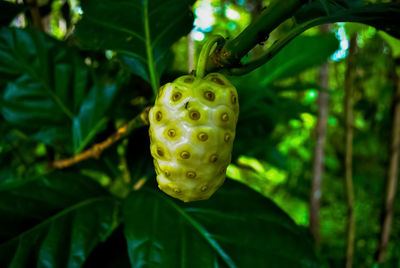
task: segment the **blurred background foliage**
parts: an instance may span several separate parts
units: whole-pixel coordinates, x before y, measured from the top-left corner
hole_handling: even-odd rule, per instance
[[[272,60],[260,68],[244,76],[231,78],[238,91],[241,108],[233,159],[227,173],[229,178],[242,182],[272,200],[298,224],[307,228],[309,216],[309,204],[316,134],[318,92],[325,91],[329,93],[329,113],[325,154],[321,216],[321,246],[317,251],[323,267],[342,267],[345,258],[346,198],[344,194],[344,83],[350,36],[355,33],[357,37],[356,67],[354,71],[356,78],[354,101],[354,152],[353,176],[355,191],[355,209],[356,231],[354,267],[369,267],[373,265],[385,193],[391,132],[395,71],[395,59],[400,53],[400,41],[372,27],[353,23],[336,23],[331,26],[332,34],[320,35],[317,27],[308,30],[288,45]],[[41,103],[42,112],[33,104],[22,109],[31,109],[29,118],[18,117],[22,107],[17,105],[19,100],[26,100],[25,92],[13,96],[14,88],[24,87],[29,79],[36,79],[35,74],[18,80],[12,85],[0,80],[0,92],[3,96],[0,130],[0,183],[5,184],[14,178],[26,178],[46,173],[49,161],[78,153],[88,146],[105,139],[119,126],[134,116],[150,103],[152,91],[145,74],[133,71],[129,62],[122,63],[119,59],[124,48],[102,43],[104,51],[76,50],[74,46],[85,44],[84,37],[72,34],[85,11],[77,0],[39,0],[39,4],[45,32],[70,46],[71,50],[66,56],[57,40],[45,41],[37,33],[25,34],[22,40],[32,39],[37,47],[29,47],[24,55],[15,54],[18,59],[25,57],[27,62],[44,47],[50,46],[54,53],[36,66],[44,69],[52,60],[65,67],[72,78],[64,78],[48,70],[44,83],[56,87],[57,94],[64,90],[63,83],[69,79],[82,81],[82,95],[70,100],[67,108],[74,114],[70,119],[68,113],[52,114],[49,119],[42,116],[52,106],[46,98]],[[167,56],[169,65],[163,67],[162,84],[194,69],[193,65],[205,40],[212,34],[219,34],[232,40],[271,2],[254,0],[198,0],[193,5],[194,23],[191,32],[173,44]],[[139,145],[134,141],[147,140],[147,130],[137,130],[127,139],[106,151],[99,160],[88,160],[75,166],[84,175],[94,178],[118,196],[127,196],[126,184],[132,186],[139,180],[145,178],[154,179],[154,173],[146,142]],[[400,267],[400,206],[396,206],[386,267]],[[329,89],[318,86],[318,66],[329,59]],[[275,30],[263,45],[270,46],[295,23],[291,18]],[[19,15],[10,22],[13,26],[26,27],[32,22],[29,18]],[[44,131],[43,124],[55,125],[53,120],[58,116],[69,123]],[[264,47],[259,45],[247,56],[246,61],[262,54]],[[0,43],[0,51],[6,48],[4,38]],[[15,37],[15,33],[3,33],[3,36]],[[92,108],[99,102],[103,101],[98,110]],[[77,65],[74,57],[84,59]],[[33,120],[34,111],[40,120]],[[11,72],[7,76],[17,75]]]
[[[317,66],[309,66],[316,56],[326,57],[329,45],[336,46],[328,41],[297,38],[274,59],[275,65],[262,67],[249,75],[232,79],[238,88],[241,99],[253,96],[260,99],[250,104],[246,98],[244,105],[249,104],[249,108],[242,106],[238,127],[238,134],[235,146],[236,161],[228,168],[228,176],[245,183],[273,200],[300,225],[308,226],[309,210],[309,202],[313,165],[313,154],[315,146],[315,127],[317,119],[317,97],[319,90],[327,90],[330,95],[327,140],[325,148],[325,170],[323,176],[323,188],[321,214],[321,244],[320,255],[326,267],[336,267],[343,263],[346,233],[346,198],[344,192],[344,150],[345,130],[343,101],[347,51],[351,34],[356,32],[358,49],[356,57],[356,92],[354,98],[354,169],[356,234],[354,267],[371,267],[376,247],[386,183],[392,116],[391,112],[394,90],[394,57],[399,55],[400,41],[372,27],[353,23],[337,23],[332,26],[332,31],[339,42],[339,47],[330,56],[329,89],[320,89],[317,84],[318,72]],[[218,33],[228,37],[234,37],[257,15],[258,1],[197,1],[195,15],[203,14],[202,19],[196,18],[195,27],[191,34],[197,50],[209,32]],[[400,218],[395,216],[391,236],[392,242],[388,250],[389,267],[398,267],[400,263]],[[175,46],[175,51],[179,52],[174,65],[183,71],[187,68],[183,59],[186,52],[185,39]],[[298,56],[296,53],[306,54],[301,62],[282,70],[283,77],[269,79],[269,75]],[[274,37],[288,29],[283,25],[273,32],[266,45],[275,41]],[[314,37],[318,32],[316,27],[304,33],[301,37]],[[397,205],[395,215],[399,215],[400,209]],[[296,49],[290,54],[290,45]],[[248,124],[256,124],[258,127],[249,127]],[[266,84],[260,81],[272,81]]]

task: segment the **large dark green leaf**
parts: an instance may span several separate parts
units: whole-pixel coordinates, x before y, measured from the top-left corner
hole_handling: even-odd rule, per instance
[[[53,147],[63,144],[64,150],[78,152],[82,150],[105,125],[107,121],[107,113],[119,88],[118,84],[103,85],[95,76],[89,77],[88,68],[84,63],[78,51],[67,47],[55,40],[38,31],[26,29],[17,29],[3,28],[0,32],[0,81],[6,82],[6,88],[0,101],[2,114],[7,121],[30,131],[33,139],[41,141]],[[93,81],[94,86],[88,90]]]
[[[39,223],[44,219],[63,209],[90,198],[94,198],[106,196],[107,192],[97,183],[86,177],[75,173],[65,172],[55,172],[48,175],[29,180],[19,180],[15,179],[13,183],[0,186],[0,241],[4,241],[11,238],[19,233],[28,229]]]
[[[0,101],[0,110],[6,121],[37,134],[32,137],[49,145],[64,144],[64,150],[69,150],[72,146],[71,129],[74,112],[78,110],[84,96],[87,82],[87,68],[83,63],[77,51],[63,47],[59,42],[38,31],[26,29],[1,28],[0,33],[0,81],[5,82],[6,86]]]
[[[1,28],[0,33],[0,80],[8,82],[3,96],[1,112],[7,121],[33,128],[58,124],[64,121],[71,121],[85,94],[87,75],[87,70],[77,51],[63,47],[59,42],[38,31],[26,29]]]
[[[120,204],[95,182],[81,175],[65,172],[57,172],[50,175],[30,180],[26,180],[4,185],[0,189],[0,267],[28,267],[32,266],[45,267],[80,267],[90,252],[99,242],[107,238],[114,229],[118,223],[117,213]]]
[[[313,1],[303,6],[295,15],[298,22],[301,23],[315,19],[314,25],[317,25],[325,23],[342,22],[358,22],[370,25],[380,30],[382,30],[400,39],[400,29],[399,25],[400,7],[400,3],[389,3],[362,5],[359,1],[355,0],[353,1],[325,1],[328,5],[323,6],[320,1]]]
[[[171,45],[181,37],[189,32],[193,24],[193,17],[189,7],[195,1],[191,0],[145,0],[141,1],[125,0],[120,0],[116,1],[108,0],[99,1],[93,0],[86,0],[81,2],[84,14],[82,19],[76,27],[75,34],[82,44],[88,48],[107,49],[112,49],[117,51],[135,74],[140,76],[151,83],[153,87],[158,86],[160,76],[163,68],[165,57]]]
[[[4,26],[9,25],[16,15],[17,15],[27,9],[27,6],[19,4],[17,4],[2,0],[0,0],[0,26]]]
[[[228,181],[210,200],[185,204],[180,201],[173,200],[160,191],[149,187],[137,192],[132,193],[127,200],[124,210],[125,232],[132,267],[264,267],[316,267],[317,265],[312,244],[307,235],[281,210],[269,200],[241,184],[232,181]]]

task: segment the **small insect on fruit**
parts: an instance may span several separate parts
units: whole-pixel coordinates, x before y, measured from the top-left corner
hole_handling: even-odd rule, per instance
[[[224,182],[226,175],[226,169],[231,160],[232,149],[239,110],[238,95],[234,86],[222,75],[218,73],[211,73],[201,78],[190,75],[183,76],[161,87],[155,102],[149,113],[151,150],[157,175],[157,179],[160,189],[169,195],[187,202],[208,199]]]

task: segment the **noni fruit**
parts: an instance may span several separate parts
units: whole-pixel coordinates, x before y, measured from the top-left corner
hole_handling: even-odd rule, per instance
[[[222,75],[218,73],[211,73],[203,78],[187,75],[177,78],[174,82],[168,83],[160,88],[154,105],[149,112],[149,120],[150,124],[149,133],[151,144],[151,153],[153,157],[159,188],[169,195],[187,202],[207,199],[223,184],[226,174],[226,169],[231,160],[231,154],[239,110],[238,95],[234,86]]]

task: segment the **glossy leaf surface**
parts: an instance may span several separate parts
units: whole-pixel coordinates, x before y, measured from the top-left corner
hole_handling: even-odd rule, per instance
[[[0,81],[6,81],[4,91],[0,99],[1,104],[0,111],[5,120],[15,125],[22,127],[31,134],[32,139],[41,141],[53,147],[63,145],[67,151],[71,152],[73,147],[75,152],[81,151],[104,126],[107,121],[107,113],[119,89],[117,82],[106,85],[98,80],[95,75],[89,77],[89,67],[85,65],[78,51],[64,45],[41,32],[31,29],[22,29],[2,28],[0,32]]]
[[[241,184],[228,180],[208,201],[194,202],[186,204],[170,198],[157,189],[146,188],[140,191],[132,193],[127,200],[124,210],[125,231],[132,267],[283,267],[316,267],[316,261],[311,242],[303,230],[295,225],[293,221],[274,204],[269,200]]]
[[[39,267],[80,267],[84,262],[86,258],[95,245],[109,236],[119,222],[117,216],[119,203],[105,191],[95,182],[83,176],[66,172],[60,172],[34,179],[3,185],[0,189],[0,226],[2,226],[0,233],[0,267],[27,267],[32,265]]]

